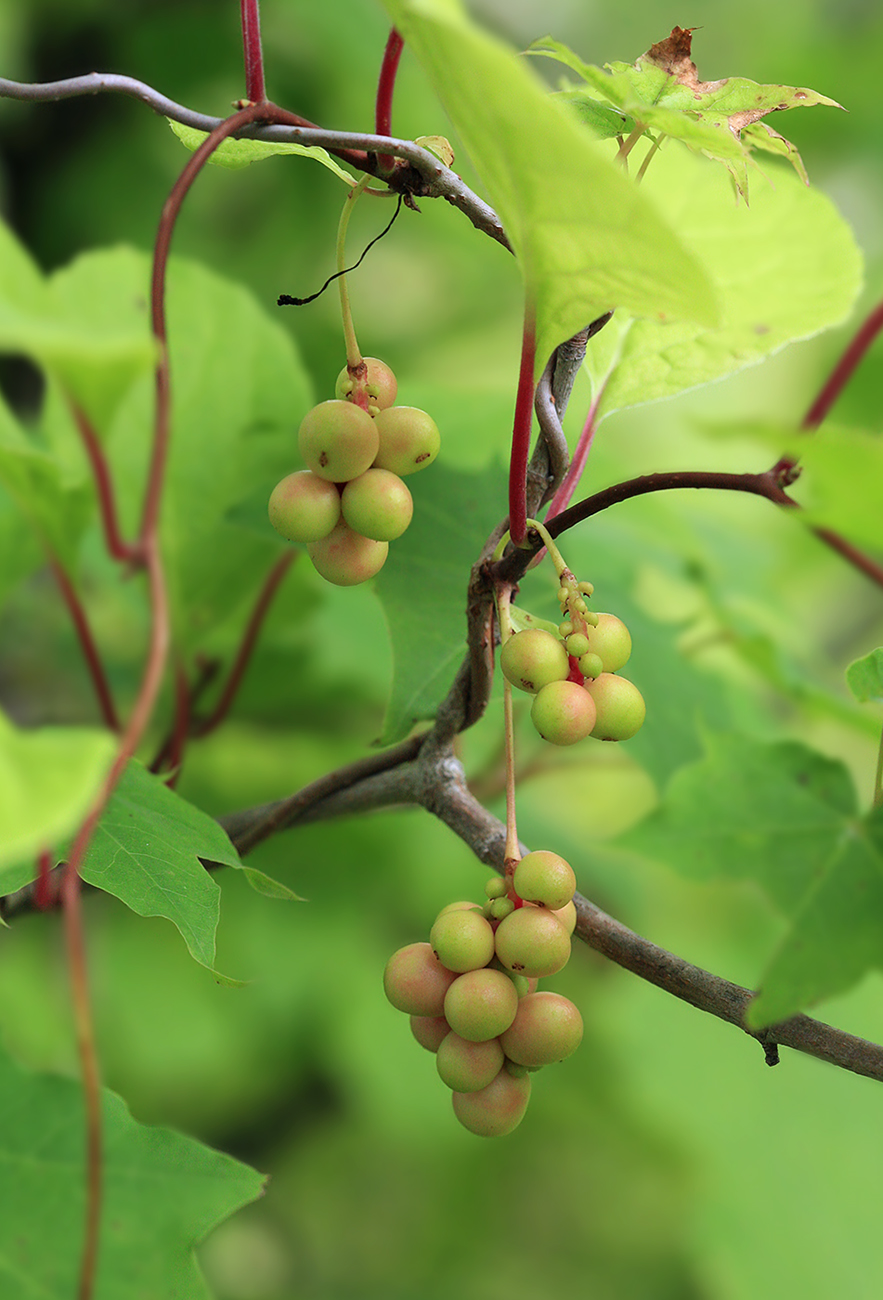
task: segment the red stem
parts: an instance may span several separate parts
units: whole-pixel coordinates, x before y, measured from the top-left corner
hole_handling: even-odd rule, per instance
[[[59,560],[54,556],[50,556],[50,564],[75,628],[104,721],[110,730],[118,733],[121,729],[109,684],[99,652],[91,631],[84,608],[69,576]]]
[[[122,562],[141,563],[141,548],[125,541],[121,533],[117,514],[115,493],[109,466],[96,431],[80,407],[72,404],[72,411],[92,469],[98,497],[99,507],[107,551],[112,558]]]
[[[153,332],[160,345],[160,359],[155,373],[156,396],[156,416],[154,440],[140,533],[141,544],[145,546],[147,537],[156,530],[169,440],[169,370],[165,313],[165,280],[168,256],[175,223],[182,204],[193,182],[215,149],[227,138],[243,126],[255,121],[271,119],[278,120],[279,110],[265,104],[256,103],[245,108],[218,125],[206,138],[188,161],[173,187],[163,208],[156,238],[151,287],[151,311]]]
[[[168,743],[158,757],[169,773],[165,783],[172,789],[176,785],[186,745],[191,719],[191,698],[186,673],[179,659],[175,664],[175,709],[174,724]],[[150,768],[154,771],[158,770],[158,765]]]
[[[245,71],[246,99],[251,103],[262,103],[266,101],[265,81],[260,28],[259,0],[240,0],[242,36]]]
[[[534,377],[536,347],[534,309],[530,301],[526,299],[520,370],[514,417],[509,479],[509,530],[512,541],[517,545],[523,540],[526,532],[526,476],[529,457],[535,386]]]
[[[39,853],[37,862],[38,872],[34,890],[34,905],[41,910],[48,910],[54,907],[58,901],[56,895],[51,875],[52,865],[52,855],[49,850],[44,850]]]
[[[871,311],[862,324],[840,358],[821,391],[807,412],[802,423],[802,429],[809,430],[817,428],[822,422],[846,385],[868,349],[883,328],[883,301]]]
[[[379,76],[375,108],[375,134],[385,136],[392,136],[391,121],[392,102],[396,76],[403,45],[403,39],[396,29],[392,27],[386,44]],[[392,171],[395,166],[395,157],[381,153],[378,157],[379,168],[383,171]]]
[[[224,719],[229,711],[243,678],[261,627],[277,590],[298,552],[289,551],[276,562],[265,581],[250,617],[235,660],[217,703],[209,716],[199,724],[194,733],[198,737],[203,737],[216,728]]]
[[[590,408],[570,465],[565,476],[555,494],[547,512],[546,522],[566,508],[569,504],[583,473],[592,444],[597,427],[596,417],[603,390],[596,395]]]

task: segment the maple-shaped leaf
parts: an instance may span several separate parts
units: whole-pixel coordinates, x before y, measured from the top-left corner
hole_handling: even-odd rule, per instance
[[[631,147],[641,135],[652,131],[657,138],[669,135],[728,167],[739,193],[747,200],[749,164],[752,150],[758,149],[788,158],[805,182],[806,173],[797,148],[761,119],[774,112],[820,104],[841,108],[837,102],[810,89],[773,84],[765,86],[744,78],[732,77],[714,81],[701,81],[691,55],[692,29],[675,27],[668,38],[655,44],[632,65],[616,61],[600,67],[584,63],[565,46],[548,37],[534,43],[527,52],[552,57],[579,74],[586,88],[568,88],[568,97],[581,96],[602,106],[612,107],[636,123],[627,138]]]

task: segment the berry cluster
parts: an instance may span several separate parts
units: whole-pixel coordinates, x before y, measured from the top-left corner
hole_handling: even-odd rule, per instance
[[[306,414],[298,433],[299,450],[308,469],[290,474],[278,483],[269,500],[268,512],[273,528],[289,541],[305,543],[315,569],[331,583],[346,586],[358,584],[377,574],[387,558],[389,543],[403,534],[411,520],[414,502],[402,477],[427,467],[439,453],[439,430],[429,415],[416,408],[393,405],[398,388],[393,372],[377,358],[367,358],[353,373],[345,367],[337,379],[335,399],[322,402]]]
[[[413,1035],[424,1048],[435,1053],[439,1077],[453,1092],[453,1110],[461,1125],[479,1136],[504,1136],[515,1129],[523,1117],[530,1097],[532,1072],[575,1052],[583,1036],[582,1018],[573,1003],[557,993],[537,990],[537,979],[557,973],[569,959],[576,912],[572,900],[575,887],[574,871],[564,859],[550,851],[528,853],[515,866],[510,885],[497,876],[487,882],[485,907],[469,902],[454,903],[441,910],[431,930],[429,942],[411,944],[392,954],[383,976],[386,995],[393,1006],[409,1015]]]
[[[501,670],[512,686],[535,695],[531,711],[532,723],[543,738],[557,745],[570,745],[588,736],[603,740],[625,741],[636,734],[645,719],[645,704],[638,687],[618,673],[631,656],[631,637],[625,624],[613,614],[590,612],[585,597],[592,594],[591,583],[578,583],[575,594],[568,584],[558,590],[564,619],[556,629],[551,625],[526,627],[509,635],[501,650]]]

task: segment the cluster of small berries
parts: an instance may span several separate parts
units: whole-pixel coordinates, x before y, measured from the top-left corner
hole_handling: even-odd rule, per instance
[[[403,534],[411,521],[414,502],[402,477],[427,467],[437,456],[440,443],[439,431],[429,414],[412,407],[394,406],[398,385],[391,369],[376,358],[366,358],[354,374],[346,367],[337,378],[336,398],[321,403],[308,412],[300,426],[298,437],[300,453],[308,468],[285,476],[271,493],[268,509],[271,525],[287,540],[304,543],[315,568],[328,582],[345,586],[358,584],[375,575],[386,561],[390,542]]]
[[[560,625],[530,626],[511,634],[502,646],[500,667],[510,684],[535,696],[530,713],[534,726],[542,737],[553,744],[570,745],[588,736],[603,740],[625,741],[635,735],[643,723],[646,710],[642,694],[632,682],[618,674],[631,655],[631,637],[625,624],[613,614],[590,612],[585,597],[592,594],[591,584],[579,583],[575,593],[568,585],[559,590],[563,619]]]
[[[413,1035],[424,1048],[435,1053],[439,1077],[452,1090],[454,1114],[462,1125],[479,1136],[503,1136],[514,1130],[523,1118],[531,1092],[531,1074],[544,1065],[565,1059],[575,1051],[584,1035],[581,1015],[574,1004],[558,993],[537,990],[537,979],[558,973],[569,959],[576,914],[573,899],[576,878],[565,859],[547,850],[529,853],[516,864],[509,888],[501,877],[493,877],[486,886],[487,903],[483,906],[469,902],[452,903],[438,914],[427,943],[414,943],[395,952],[387,964],[384,976],[385,994],[393,1006],[409,1015]]]

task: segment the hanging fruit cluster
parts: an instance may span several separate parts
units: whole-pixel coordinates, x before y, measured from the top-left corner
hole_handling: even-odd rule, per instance
[[[530,718],[542,738],[557,745],[570,745],[590,736],[601,740],[620,741],[632,738],[643,724],[646,710],[643,698],[635,684],[618,674],[631,655],[631,637],[625,624],[613,614],[591,612],[586,601],[594,593],[591,583],[578,582],[542,525],[529,521],[542,535],[557,569],[562,620],[558,625],[539,620],[507,603],[500,606],[502,640],[501,669],[510,685],[534,695]]]
[[[522,1120],[530,1097],[532,1073],[547,1064],[565,1059],[575,1051],[583,1036],[582,1018],[573,1003],[557,993],[537,990],[538,979],[557,973],[568,962],[576,916],[574,904],[575,876],[569,864],[555,853],[540,850],[523,856],[506,880],[495,876],[487,883],[485,907],[469,902],[454,903],[441,910],[431,930],[428,942],[410,944],[392,955],[384,973],[384,990],[392,1005],[409,1015],[413,1035],[424,1048],[435,1053],[439,1077],[452,1090],[454,1113],[462,1125],[479,1136],[502,1136],[511,1132]]]
[[[377,574],[387,558],[389,543],[402,535],[412,519],[413,501],[403,477],[427,467],[437,456],[440,443],[439,430],[429,414],[417,408],[393,405],[397,392],[396,378],[390,368],[376,358],[366,358],[351,369],[345,366],[337,380],[336,397],[312,408],[302,420],[298,435],[299,451],[308,468],[283,477],[271,494],[268,511],[272,526],[289,541],[305,543],[315,569],[335,585],[356,585]]]

